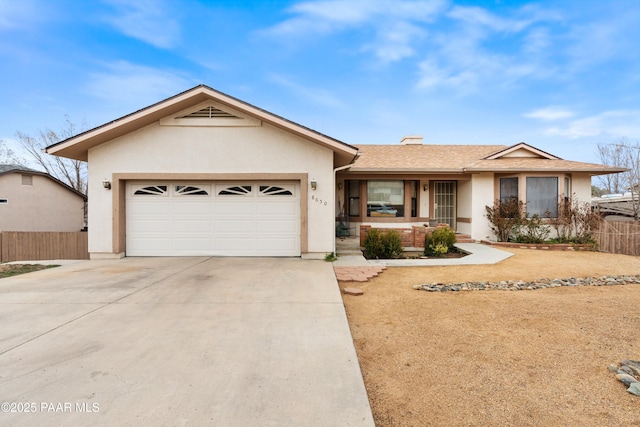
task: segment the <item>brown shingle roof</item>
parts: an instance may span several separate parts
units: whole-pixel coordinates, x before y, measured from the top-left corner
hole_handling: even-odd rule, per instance
[[[399,171],[414,170],[439,171],[461,171],[467,166],[498,151],[507,148],[503,145],[357,145],[360,154],[350,171],[383,170],[395,170]]]
[[[486,158],[507,148],[503,145],[424,145],[357,145],[360,154],[350,172],[419,172],[428,173],[457,172],[462,173],[479,172],[546,171],[586,172],[596,174],[602,174],[619,172],[625,170],[620,168],[560,159],[546,159],[534,157],[513,157],[488,160]]]

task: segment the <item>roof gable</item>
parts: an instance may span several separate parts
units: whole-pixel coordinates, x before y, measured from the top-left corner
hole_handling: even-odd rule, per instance
[[[253,120],[262,121],[296,135],[302,138],[330,149],[334,152],[334,162],[338,165],[344,165],[352,161],[357,152],[356,148],[303,126],[213,89],[205,85],[200,85],[130,114],[52,145],[46,148],[46,153],[84,161],[88,159],[88,150],[101,144],[137,130],[152,123],[164,121],[165,126],[169,121],[176,125],[184,125],[185,121],[193,120],[202,122],[206,120],[223,120],[228,121],[237,120],[230,117],[197,117],[199,113],[209,106],[233,116],[244,118],[248,123]],[[195,116],[187,117],[195,112]]]
[[[4,175],[15,173],[41,176],[50,180],[81,197],[86,201],[88,196],[77,190],[65,183],[54,177],[48,173],[40,171],[35,170],[30,168],[19,165],[11,164],[0,164],[0,178]]]
[[[239,111],[212,100],[208,100],[159,120],[160,126],[193,126],[216,127],[239,127],[260,126],[262,122],[258,119]]]
[[[522,142],[509,147],[508,147],[485,158],[485,160],[494,160],[502,158],[536,158],[552,160],[560,160],[560,158]]]

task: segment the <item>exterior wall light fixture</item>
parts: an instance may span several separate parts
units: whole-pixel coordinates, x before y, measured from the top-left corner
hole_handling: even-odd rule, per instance
[[[315,191],[317,188],[317,181],[313,179],[310,182],[311,189]]]
[[[102,183],[103,187],[107,190],[110,190],[111,188],[111,182],[105,179]]]

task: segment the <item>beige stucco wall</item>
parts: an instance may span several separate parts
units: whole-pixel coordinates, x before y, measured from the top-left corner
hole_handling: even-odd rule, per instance
[[[468,218],[472,219],[472,223],[460,221],[457,222],[457,232],[472,235],[472,227],[474,219],[472,218],[473,212],[473,208],[472,204],[473,198],[473,184],[471,180],[459,180],[457,183],[457,218]]]
[[[32,185],[22,185],[22,173],[8,173],[0,177],[0,199],[8,199],[8,204],[0,204],[0,231],[80,231],[84,226],[84,202],[83,198],[50,179],[39,175],[32,175]]]
[[[493,236],[488,222],[485,216],[486,211],[484,206],[492,206],[495,199],[494,190],[494,173],[480,173],[472,175],[471,210],[471,215],[472,221],[469,234],[476,240],[485,240]]]
[[[581,203],[590,203],[591,199],[591,175],[584,173],[575,173],[571,175],[572,187],[571,191],[577,198]]]
[[[113,231],[112,192],[104,189],[102,183],[104,179],[112,181],[114,174],[147,173],[161,174],[190,173],[217,174],[267,174],[288,173],[307,174],[309,180],[317,180],[317,191],[308,190],[307,199],[308,211],[300,213],[307,216],[308,253],[321,255],[333,251],[334,237],[334,217],[335,207],[333,173],[333,151],[267,124],[250,127],[202,127],[164,126],[157,123],[98,146],[89,151],[89,191],[91,195],[91,208],[89,212],[89,252],[95,257],[113,252]]]

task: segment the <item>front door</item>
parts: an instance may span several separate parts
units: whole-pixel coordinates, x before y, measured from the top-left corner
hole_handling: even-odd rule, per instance
[[[457,181],[435,181],[433,194],[434,200],[434,217],[438,223],[445,223],[455,230],[456,228],[456,197]]]

